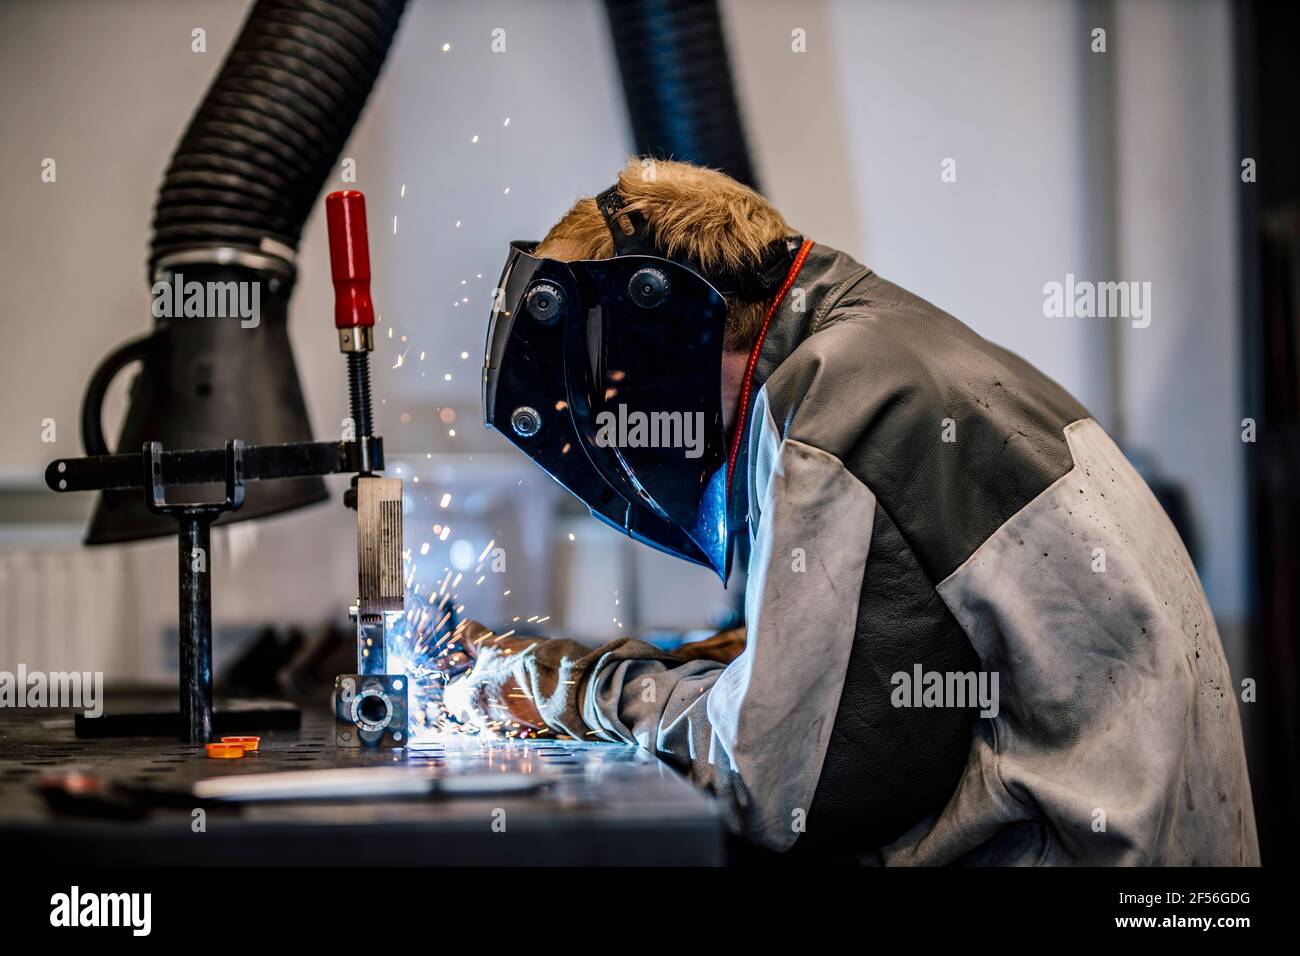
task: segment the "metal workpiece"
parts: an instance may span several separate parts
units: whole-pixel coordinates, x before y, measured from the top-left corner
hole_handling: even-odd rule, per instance
[[[401,748],[408,744],[408,684],[405,675],[388,674],[387,635],[389,617],[403,610],[405,590],[402,547],[402,480],[359,475],[356,488],[359,600],[349,611],[357,630],[357,673],[337,676],[334,696],[335,742],[338,747]]]
[[[405,584],[403,570],[402,483],[400,479],[360,476],[356,479],[358,602],[349,611],[357,630],[357,675],[341,675],[335,685],[358,676],[372,677],[386,681],[400,680],[400,675],[387,675],[387,632],[390,615],[400,613],[404,607]],[[372,745],[364,722],[354,718],[355,730],[365,745]],[[403,706],[401,733],[396,740],[405,740],[405,710]],[[356,745],[340,739],[340,746]]]
[[[334,691],[335,745],[342,748],[363,748],[394,749],[408,747],[408,685],[404,675],[372,674],[355,674],[337,676]]]
[[[364,476],[357,480],[357,521],[359,610],[362,617],[384,612],[398,612],[404,609],[402,502],[402,483],[401,479]]]

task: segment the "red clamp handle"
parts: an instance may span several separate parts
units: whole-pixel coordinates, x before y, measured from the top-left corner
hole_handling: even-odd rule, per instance
[[[331,193],[325,199],[333,285],[335,290],[335,325],[338,330],[367,329],[373,327],[375,319],[370,290],[371,276],[364,194],[356,190],[344,190]]]

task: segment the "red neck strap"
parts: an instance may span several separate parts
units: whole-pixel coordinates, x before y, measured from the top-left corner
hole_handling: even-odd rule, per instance
[[[761,349],[772,318],[795,281],[813,244],[812,240],[804,240],[784,281],[771,303],[767,311],[757,339],[749,356],[740,397],[738,411],[728,459],[727,478],[728,497],[730,489],[750,401],[753,378]]]

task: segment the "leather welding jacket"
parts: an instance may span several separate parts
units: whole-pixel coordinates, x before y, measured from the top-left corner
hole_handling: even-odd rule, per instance
[[[1256,864],[1258,847],[1236,697],[1213,617],[1188,554],[1159,503],[1107,434],[1061,386],[945,313],[832,249],[812,244],[765,329],[747,395],[730,500],[733,524],[750,533],[746,649],[732,664],[676,661],[642,641],[621,640],[589,652],[563,641],[540,647],[528,667],[544,719],[562,733],[639,743],[717,794],[737,831],[771,850],[889,864]],[[915,675],[919,672],[997,674],[997,714],[979,717],[980,706],[897,706],[898,674]]]

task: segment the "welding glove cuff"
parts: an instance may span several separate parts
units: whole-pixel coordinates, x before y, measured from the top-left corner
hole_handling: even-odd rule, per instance
[[[655,660],[678,663],[673,656],[648,643],[631,638],[621,638],[593,649],[570,640],[558,639],[539,642],[526,656],[523,663],[532,695],[542,718],[551,729],[579,740],[616,739],[613,735],[589,724],[585,717],[587,693],[591,677],[606,664],[623,660]]]

